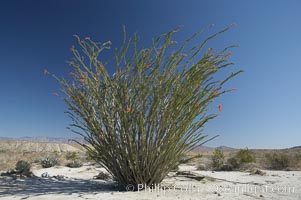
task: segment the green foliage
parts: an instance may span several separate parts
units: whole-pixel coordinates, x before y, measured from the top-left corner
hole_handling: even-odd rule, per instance
[[[227,171],[235,170],[239,168],[244,164],[248,163],[255,162],[255,158],[252,152],[247,148],[245,149],[241,149],[232,157],[228,159],[226,163],[228,164],[222,168],[228,169]]]
[[[90,151],[86,151],[85,155],[85,159],[88,161],[90,161],[94,160],[92,155],[90,155],[92,154],[88,152]]]
[[[73,160],[66,164],[68,165],[65,165],[71,168],[78,168],[83,166],[83,164],[80,160],[76,159]]]
[[[15,178],[19,177],[23,178],[28,177],[33,177],[34,175],[30,170],[30,165],[27,161],[21,160],[17,162],[14,170],[8,170],[7,172],[3,173],[0,174],[2,176],[13,176]]]
[[[75,152],[67,152],[66,157],[67,160],[75,160],[79,158],[78,154]]]
[[[54,166],[58,164],[58,159],[54,157],[45,157],[41,159],[40,163],[43,168],[49,168]]]
[[[234,169],[232,165],[228,164],[224,164],[218,169],[221,171],[233,171]]]
[[[276,153],[272,154],[266,154],[266,158],[268,162],[269,168],[272,169],[277,170],[281,170],[286,169],[289,165],[289,160],[288,156],[284,154],[279,154]]]
[[[245,149],[240,149],[236,155],[235,157],[236,157],[240,165],[241,164],[255,162],[255,158],[251,151],[247,148]]]
[[[22,161],[18,161],[16,164],[16,167],[15,168],[18,174],[19,173],[26,173],[30,172],[30,167],[31,167],[29,163],[26,161],[20,160]]]
[[[211,158],[212,162],[212,166],[214,170],[220,170],[224,164],[224,155],[223,151],[219,149],[215,149]]]
[[[104,50],[110,48],[111,42],[101,43],[93,41],[88,37],[83,40],[79,36],[75,35],[81,49],[71,48],[74,58],[68,62],[72,70],[69,78],[59,78],[53,75],[59,82],[65,95],[64,100],[69,108],[68,114],[74,122],[71,126],[72,131],[83,136],[90,145],[83,145],[87,150],[92,158],[106,169],[123,188],[130,183],[135,186],[142,183],[149,185],[160,183],[167,174],[179,163],[182,155],[208,140],[202,132],[206,123],[218,115],[210,113],[208,107],[213,100],[223,94],[232,91],[223,89],[224,84],[242,71],[234,72],[220,80],[216,78],[216,73],[223,69],[227,69],[232,64],[228,60],[230,46],[220,51],[205,48],[208,41],[229,29],[229,27],[207,38],[203,43],[192,42],[202,31],[195,34],[186,40],[182,45],[178,45],[173,39],[174,35],[178,30],[173,30],[158,37],[149,48],[140,48],[137,35],[132,39],[127,39],[126,34],[122,46],[116,50],[115,63],[104,64],[100,59],[100,53]],[[113,75],[108,72],[113,70],[115,65],[115,71]],[[44,71],[45,75],[50,72]]]
[[[236,157],[232,157],[227,160],[227,164],[232,167],[232,170],[235,169],[239,168],[241,163],[240,163]]]

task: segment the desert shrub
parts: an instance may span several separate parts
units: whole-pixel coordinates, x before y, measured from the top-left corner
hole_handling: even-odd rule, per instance
[[[225,163],[227,164],[224,164],[217,170],[222,171],[233,171],[234,169],[232,165]]]
[[[66,156],[65,156],[67,160],[75,160],[79,158],[78,154],[76,153],[78,152],[67,152]]]
[[[247,148],[245,149],[240,149],[235,156],[237,159],[239,163],[239,164],[250,163],[255,161],[255,158],[251,151]]]
[[[226,164],[227,165],[223,167],[230,170],[227,171],[234,170],[241,168],[241,166],[248,163],[255,162],[255,158],[251,151],[247,148],[245,149],[241,149],[232,157],[227,160]]]
[[[236,169],[240,167],[240,164],[237,158],[236,157],[232,157],[227,160],[227,164],[232,167],[232,170]]]
[[[73,160],[66,164],[68,165],[65,166],[72,168],[78,168],[83,166],[83,164],[80,160],[76,159]]]
[[[109,63],[109,72],[99,56],[102,51],[110,48],[111,41],[103,43],[93,41],[89,36],[82,40],[78,35],[74,35],[78,42],[80,49],[72,46],[70,50],[74,54],[74,58],[68,62],[71,68],[68,78],[59,78],[52,74],[62,86],[61,90],[64,94],[62,98],[69,108],[68,114],[74,122],[71,126],[72,131],[82,136],[90,145],[82,144],[94,160],[103,166],[122,187],[131,184],[135,186],[142,183],[148,185],[160,183],[164,178],[179,162],[182,155],[208,140],[202,130],[206,123],[217,116],[207,109],[213,100],[223,94],[234,89],[224,89],[224,84],[242,71],[232,72],[227,76],[221,79],[216,77],[222,77],[225,73],[215,76],[218,72],[232,65],[227,59],[232,55],[229,51],[230,46],[220,51],[204,48],[210,40],[231,28],[227,28],[212,35],[201,43],[191,45],[193,40],[203,31],[194,34],[181,45],[174,42],[174,35],[178,29],[169,32],[158,37],[149,48],[140,48],[137,35],[132,39],[128,39],[125,34],[124,41],[121,47],[116,50],[115,63]],[[43,70],[45,74],[50,74],[47,70]]]
[[[29,173],[30,171],[30,163],[26,162],[28,161],[20,160],[22,161],[18,161],[16,164],[16,167],[15,168],[18,174],[19,173]]]
[[[90,151],[86,151],[85,155],[85,159],[88,161],[90,161],[94,160],[92,155],[90,155],[92,154],[88,152]]]
[[[111,179],[111,178],[110,174],[109,174],[105,172],[99,172],[99,174],[93,178],[101,180],[106,180],[107,181]]]
[[[17,177],[22,178],[29,177],[33,177],[34,175],[30,170],[30,163],[26,162],[28,161],[21,160],[16,163],[15,169],[11,170],[9,170],[6,172],[0,174],[0,176],[11,176],[16,178]]]
[[[273,154],[266,154],[266,158],[268,163],[268,165],[270,169],[281,170],[286,169],[289,165],[289,160],[288,156],[284,154],[279,154],[275,153]]]
[[[212,156],[211,157],[212,162],[212,166],[214,170],[221,170],[221,169],[224,164],[224,155],[223,151],[219,149],[215,149]]]
[[[54,166],[58,164],[58,159],[54,157],[45,157],[41,159],[40,162],[41,166],[44,168],[49,168]]]

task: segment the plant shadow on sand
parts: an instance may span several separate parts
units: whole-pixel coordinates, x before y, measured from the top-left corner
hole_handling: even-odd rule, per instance
[[[24,179],[14,179],[10,177],[0,177],[0,197],[8,196],[13,195],[21,195],[36,196],[48,194],[64,194],[71,195],[75,193],[78,194],[84,193],[88,193],[92,194],[97,192],[103,192],[101,193],[118,191],[118,187],[112,182],[106,182],[91,180],[73,179],[69,179],[59,180],[48,178],[41,178],[37,177]]]

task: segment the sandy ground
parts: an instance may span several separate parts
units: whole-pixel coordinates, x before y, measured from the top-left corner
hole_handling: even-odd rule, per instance
[[[17,199],[43,200],[47,199],[68,200],[86,199],[109,200],[150,200],[154,199],[181,200],[207,199],[208,200],[221,199],[225,200],[242,199],[248,199],[301,200],[301,171],[263,171],[267,174],[263,176],[257,175],[252,175],[246,172],[223,172],[197,171],[194,167],[186,166],[180,166],[180,171],[190,171],[197,175],[205,176],[205,178],[199,181],[170,173],[161,185],[157,185],[154,189],[132,192],[130,185],[127,192],[119,192],[114,186],[113,182],[93,179],[99,172],[106,170],[90,165],[86,165],[82,167],[73,169],[66,167],[56,167],[45,169],[32,169],[37,178],[21,179],[14,180],[8,177],[0,177],[0,200]],[[53,178],[41,178],[41,174],[47,171],[50,177],[60,175],[65,177],[61,179]]]

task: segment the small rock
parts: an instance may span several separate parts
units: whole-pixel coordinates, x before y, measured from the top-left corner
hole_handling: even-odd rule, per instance
[[[94,177],[94,179],[98,179],[107,181],[111,179],[111,178],[110,174],[109,174],[105,172],[99,172],[99,174],[98,175]]]
[[[266,175],[266,172],[264,172],[258,169],[251,171],[250,175],[259,175],[263,176]]]
[[[44,178],[49,178],[49,176],[48,172],[43,172],[45,173],[42,173],[41,177]]]
[[[58,180],[64,180],[66,178],[62,175],[56,175],[58,176],[54,176],[52,177]]]

